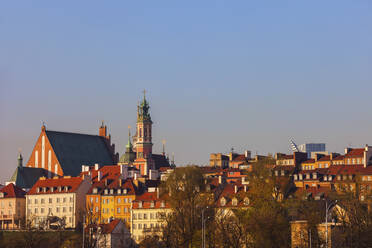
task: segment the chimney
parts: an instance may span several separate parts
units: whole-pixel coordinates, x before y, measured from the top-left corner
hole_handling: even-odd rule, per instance
[[[99,166],[100,167],[98,163],[96,163],[95,166],[95,170],[99,170]]]
[[[345,154],[349,153],[351,150],[351,148],[347,148],[349,147],[345,148]]]
[[[234,185],[234,189],[235,195],[238,191],[238,186],[236,185]]]
[[[160,196],[159,187],[156,188],[157,198],[159,199]]]
[[[244,185],[244,192],[247,192],[247,185]]]
[[[107,127],[108,126],[104,125],[104,121],[102,121],[102,123],[99,129],[99,136],[106,138],[107,136]]]
[[[222,178],[221,174],[218,178],[219,185],[220,184],[222,184]]]
[[[102,172],[100,171],[99,172],[98,170],[97,179],[99,182],[102,178]]]

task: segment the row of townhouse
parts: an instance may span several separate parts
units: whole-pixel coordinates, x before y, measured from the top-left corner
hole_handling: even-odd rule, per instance
[[[295,187],[294,190],[309,197],[317,199],[324,197],[331,191],[340,193],[347,192],[358,192],[360,200],[364,201],[372,192],[372,147],[367,145],[363,148],[346,148],[344,155],[333,153],[328,155],[320,154],[316,154],[315,158],[303,160],[296,163],[295,159],[296,153],[292,155],[279,156],[276,161],[276,164],[272,166],[273,174],[276,176],[289,177]]]

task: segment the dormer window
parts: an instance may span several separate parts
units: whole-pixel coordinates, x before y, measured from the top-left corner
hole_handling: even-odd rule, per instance
[[[232,200],[232,204],[233,206],[237,206],[238,202],[237,198],[233,198]]]
[[[341,175],[338,175],[337,177],[337,181],[338,179],[340,182],[341,178]]]
[[[61,192],[62,191],[62,187],[60,186],[58,186],[58,192]]]
[[[40,188],[38,186],[36,189],[37,194],[38,193],[40,192]]]
[[[221,198],[220,203],[221,206],[225,206],[226,204],[226,199],[225,198]]]
[[[65,186],[64,188],[65,192],[68,192],[68,186]]]
[[[127,194],[127,189],[123,189],[123,194]]]
[[[151,201],[150,206],[152,208],[154,208],[155,205],[154,201]]]
[[[110,189],[110,194],[114,194],[114,189]]]
[[[109,191],[107,190],[109,189],[105,189],[104,192],[105,195],[107,195]]]
[[[98,189],[97,188],[93,188],[93,194],[97,194],[98,193]]]
[[[121,194],[121,189],[117,189],[117,194]]]
[[[163,200],[161,203],[161,207],[164,208],[165,206],[165,202]]]
[[[44,193],[48,190],[47,189],[46,187],[43,187],[43,191]]]
[[[143,206],[143,205],[142,201],[139,201],[139,208],[142,208]]]
[[[250,201],[248,197],[245,197],[244,200],[244,205],[249,205]]]
[[[285,171],[283,170],[281,170],[281,176],[284,176],[285,175]]]

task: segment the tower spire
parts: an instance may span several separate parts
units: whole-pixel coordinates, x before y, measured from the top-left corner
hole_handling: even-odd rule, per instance
[[[128,142],[126,146],[128,148],[132,148],[131,137],[130,129],[131,127],[132,126],[128,125]]]
[[[23,158],[21,153],[21,149],[19,149],[19,154],[17,159],[18,161],[18,167],[22,167],[23,165]]]
[[[146,100],[146,90],[144,88],[143,92],[144,96],[143,100],[144,99],[145,102]]]

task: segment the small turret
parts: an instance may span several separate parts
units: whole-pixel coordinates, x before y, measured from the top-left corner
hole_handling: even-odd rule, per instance
[[[22,167],[23,165],[23,158],[20,152],[17,159],[18,161],[18,167]]]

